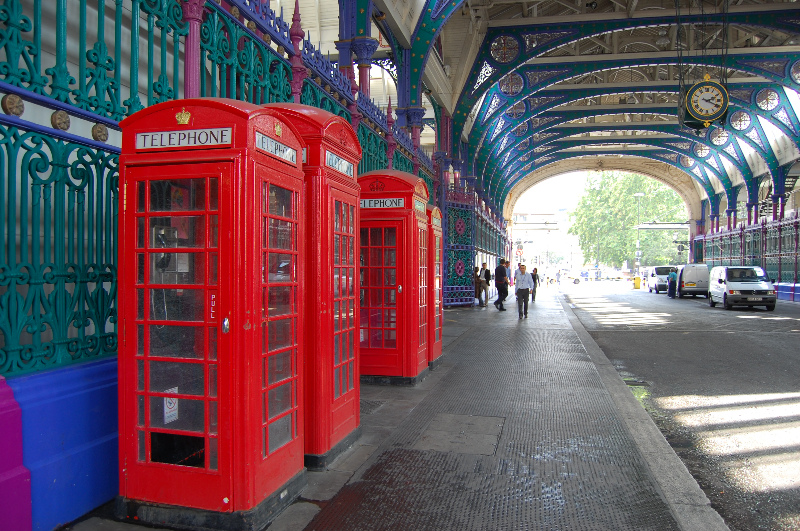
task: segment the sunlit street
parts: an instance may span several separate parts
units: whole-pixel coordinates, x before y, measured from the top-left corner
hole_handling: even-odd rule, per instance
[[[736,308],[731,311],[709,307],[704,297],[676,299],[642,290],[634,290],[630,281],[604,281],[563,284],[560,288],[574,312],[637,395],[730,527],[736,530],[763,529],[800,530],[800,390],[798,348],[800,333],[800,304],[779,301],[773,313],[761,308]]]

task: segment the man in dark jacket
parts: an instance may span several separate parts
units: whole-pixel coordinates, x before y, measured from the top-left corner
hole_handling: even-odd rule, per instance
[[[495,283],[498,290],[498,297],[494,304],[499,311],[506,311],[503,305],[503,301],[508,297],[508,279],[507,270],[505,266],[508,262],[501,258],[499,264],[495,270]]]

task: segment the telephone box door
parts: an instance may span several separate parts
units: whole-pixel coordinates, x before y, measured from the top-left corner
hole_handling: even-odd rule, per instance
[[[366,221],[362,219],[360,230],[360,340],[362,373],[401,376],[403,372],[403,357],[401,352],[404,338],[400,337],[404,328],[402,321],[407,318],[406,312],[402,311],[404,298],[403,287],[405,283],[402,250],[400,243],[403,221]]]
[[[228,225],[221,195],[226,193],[223,184],[230,181],[231,166],[224,163],[128,167],[123,209],[135,211],[123,217],[125,248],[136,251],[120,258],[123,265],[119,286],[127,292],[125,300],[138,302],[119,309],[123,323],[123,342],[137,346],[135,355],[120,358],[120,385],[126,387],[121,439],[124,460],[123,496],[189,507],[216,507],[219,512],[229,510],[232,505],[223,503],[223,498],[231,498],[230,441],[223,435],[230,432],[229,409],[219,399],[230,394],[219,367],[229,362],[223,336],[220,293],[231,291],[220,286],[230,253],[223,238],[219,238],[219,227]]]

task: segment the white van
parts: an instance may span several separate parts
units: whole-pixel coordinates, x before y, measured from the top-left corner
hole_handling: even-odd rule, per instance
[[[768,311],[774,310],[777,298],[775,288],[761,267],[752,266],[718,266],[711,269],[709,277],[709,288],[708,301],[712,308],[718,303],[722,303],[726,310],[730,310],[734,305],[765,306]]]
[[[677,296],[682,298],[686,295],[690,295],[695,296],[699,295],[708,296],[709,278],[709,269],[707,264],[697,263],[682,265],[678,267]]]
[[[648,267],[647,287],[649,291],[657,294],[661,291],[667,291],[668,287],[668,275],[673,266],[666,265],[662,266]]]

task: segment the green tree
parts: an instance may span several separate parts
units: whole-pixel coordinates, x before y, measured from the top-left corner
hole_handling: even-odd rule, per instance
[[[620,267],[627,259],[629,267],[634,267],[638,218],[643,222],[685,222],[687,218],[685,204],[675,191],[650,177],[622,172],[608,171],[590,174],[583,194],[575,210],[570,213],[571,225],[568,232],[578,236],[582,252],[589,263]],[[673,231],[655,230],[639,230],[641,266],[675,263],[686,258],[686,251],[680,257],[673,241]],[[678,240],[687,239],[687,231],[679,231]],[[636,193],[645,193],[639,198],[638,213]]]

